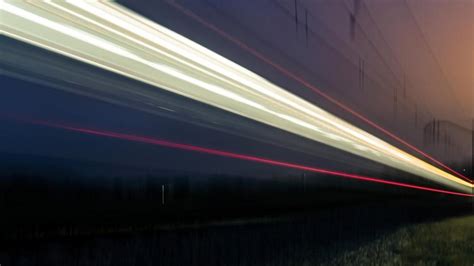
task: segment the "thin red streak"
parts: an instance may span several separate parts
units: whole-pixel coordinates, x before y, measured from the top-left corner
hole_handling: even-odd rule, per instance
[[[453,174],[471,183],[473,183],[471,179],[452,169],[438,160],[397,136],[367,118],[361,114],[355,111],[322,91],[301,77],[284,68],[284,67],[274,62],[246,44],[224,31],[193,13],[189,10],[175,2],[167,0],[168,3],[183,13],[197,21],[208,28],[222,36],[224,38],[232,42],[253,55],[264,62],[270,65],[286,76],[294,80],[318,94],[334,104],[375,128],[404,145],[447,170]]]
[[[295,169],[324,174],[344,177],[359,180],[390,185],[439,193],[453,195],[468,197],[474,197],[474,195],[438,189],[398,182],[380,179],[336,171],[329,170],[312,167],[296,164],[279,161],[258,157],[218,150],[178,143],[146,137],[106,131],[102,131],[54,124],[46,122],[35,122],[33,123],[63,129],[94,135],[108,137],[125,140],[144,143],[178,149],[203,153],[224,157],[256,162],[271,165]]]

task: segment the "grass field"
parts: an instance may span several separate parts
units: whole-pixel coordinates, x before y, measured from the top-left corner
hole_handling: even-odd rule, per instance
[[[329,263],[331,265],[470,265],[474,265],[474,215],[466,216],[448,219],[436,222],[413,225],[399,229],[395,232],[364,246],[352,251],[348,252]]]

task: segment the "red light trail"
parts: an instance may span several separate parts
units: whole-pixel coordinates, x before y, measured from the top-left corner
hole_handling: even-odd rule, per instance
[[[413,189],[457,196],[470,197],[474,197],[474,195],[439,189],[415,185],[399,182],[352,174],[343,172],[329,170],[291,163],[264,158],[208,148],[186,144],[177,143],[164,140],[141,136],[120,133],[114,132],[75,127],[50,123],[41,121],[35,121],[34,124],[42,125],[77,132],[93,135],[106,137],[161,146],[171,148],[202,153],[224,157],[260,163],[270,165],[306,171],[316,173],[343,177],[351,179],[388,185]]]
[[[246,51],[250,53],[265,63],[272,66],[281,73],[306,87],[342,109],[348,112],[364,122],[375,128],[388,136],[435,163],[455,175],[471,183],[473,183],[471,179],[459,173],[443,163],[409,143],[357,112],[322,91],[303,78],[274,62],[264,55],[233,36],[222,30],[213,24],[203,19],[184,7],[173,1],[166,0],[168,4],[169,4],[186,15],[208,28],[215,32],[225,39],[230,41]]]

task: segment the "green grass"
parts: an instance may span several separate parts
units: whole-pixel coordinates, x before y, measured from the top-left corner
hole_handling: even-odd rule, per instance
[[[421,265],[474,265],[474,215],[463,217],[455,218],[433,223],[418,225],[408,228],[409,235],[406,244],[400,247],[400,252],[401,260],[405,262],[412,262]]]
[[[330,265],[461,265],[474,266],[474,215],[470,215],[433,222],[407,226],[399,229],[394,233],[382,236],[378,239],[366,245],[345,253],[327,264]]]

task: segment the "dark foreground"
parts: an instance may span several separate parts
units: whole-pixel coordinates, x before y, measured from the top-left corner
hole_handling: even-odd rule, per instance
[[[344,180],[340,183],[332,182],[330,176],[302,176],[261,178],[250,178],[235,176],[176,176],[92,177],[63,173],[52,166],[68,162],[54,163],[48,170],[57,172],[49,175],[5,174],[0,180],[0,266],[35,265],[69,266],[96,265],[112,266],[129,265],[202,265],[206,266],[221,265],[299,265],[473,265],[473,222],[472,201],[468,198],[365,184]],[[97,169],[95,164],[79,164],[81,169]],[[123,173],[134,170],[123,168]],[[34,169],[30,166],[21,169]]]
[[[5,234],[0,251],[0,265],[231,265],[420,265],[472,265],[474,261],[474,217],[467,206],[404,200],[384,200],[384,201],[316,209],[283,214],[269,213],[264,217],[240,219],[232,218],[223,218],[205,221],[162,223],[152,219],[147,223],[145,217],[140,217],[141,224],[125,224],[118,221],[107,224],[56,225],[52,227],[16,227],[17,234]]]

